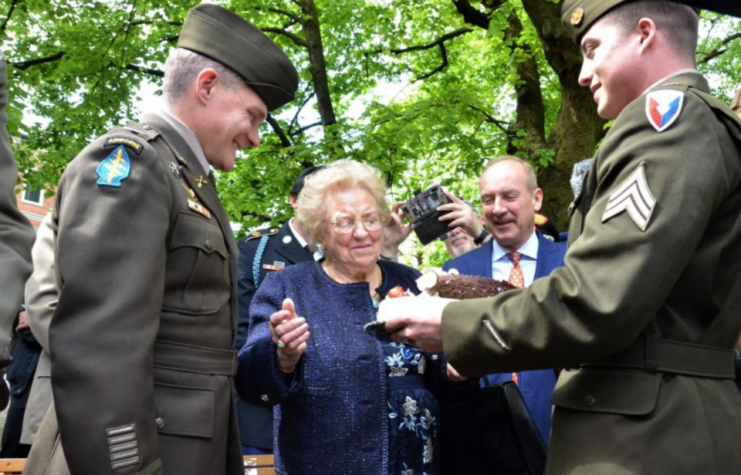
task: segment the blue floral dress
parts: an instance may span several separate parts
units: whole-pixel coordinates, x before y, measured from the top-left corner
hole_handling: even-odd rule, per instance
[[[429,358],[437,358],[437,354],[430,356],[423,353],[417,348],[401,343],[390,343],[384,347],[388,386],[389,475],[431,475],[439,473],[439,409],[435,398],[426,387],[424,375],[426,371],[435,371],[435,368],[427,368]]]

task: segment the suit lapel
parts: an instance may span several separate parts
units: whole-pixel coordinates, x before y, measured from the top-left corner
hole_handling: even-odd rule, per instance
[[[276,253],[286,259],[288,264],[294,264],[313,260],[313,255],[307,252],[300,244],[291,231],[290,228],[289,220],[284,223],[277,237],[281,240],[275,250]],[[286,242],[286,237],[290,237],[290,241]]]
[[[492,259],[493,253],[493,244],[494,240],[490,239],[487,243],[485,243],[482,249],[482,258],[475,260],[475,274],[473,275],[485,276],[492,279],[493,273]]]

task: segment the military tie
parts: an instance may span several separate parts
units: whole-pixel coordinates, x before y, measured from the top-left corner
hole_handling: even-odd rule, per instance
[[[512,261],[513,265],[509,278],[509,283],[516,287],[520,288],[524,288],[524,277],[522,269],[519,262],[522,254],[518,252],[509,252],[507,255],[510,260]],[[519,384],[518,373],[514,372],[512,375],[512,380],[515,384]]]

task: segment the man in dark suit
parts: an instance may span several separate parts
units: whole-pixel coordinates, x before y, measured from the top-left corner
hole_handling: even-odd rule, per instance
[[[17,171],[7,129],[7,114],[6,110],[8,98],[6,88],[7,81],[5,59],[0,51],[0,270],[0,330],[0,349],[6,348],[9,340],[13,322],[21,302],[25,282],[31,272],[31,249],[35,234],[29,222],[16,208],[15,188]],[[7,405],[7,390],[4,401]],[[0,404],[0,410],[4,409],[5,405]]]
[[[536,279],[549,275],[554,269],[562,266],[566,249],[566,242],[554,242],[552,238],[536,229],[536,213],[540,210],[542,202],[542,190],[538,188],[534,171],[528,163],[516,157],[497,157],[489,163],[479,179],[484,221],[494,238],[480,247],[449,261],[443,266],[444,270],[456,269],[461,274],[474,275],[510,281],[515,266],[508,253],[519,252],[518,263],[522,277],[522,286],[527,287]],[[493,385],[512,380],[516,381],[536,425],[547,445],[551,424],[551,409],[550,398],[556,383],[555,370],[545,369],[512,373],[495,373],[482,378],[482,384]]]
[[[269,274],[291,265],[310,261],[321,257],[321,253],[311,253],[298,220],[291,218],[280,227],[272,227],[255,231],[238,243],[239,251],[238,276],[238,329],[237,348],[241,348],[245,343],[249,327],[249,308],[253,297],[259,286]],[[272,407],[265,407],[248,404],[238,398],[237,403],[238,424],[242,447],[242,454],[247,455],[272,453],[273,445],[273,420]],[[291,205],[295,210],[299,193],[303,187],[305,178],[324,166],[312,166],[304,170],[298,177],[290,191],[289,198]]]
[[[237,247],[227,215],[218,198],[211,167],[227,172],[233,169],[239,149],[260,145],[259,127],[269,113],[293,99],[299,76],[289,58],[270,38],[235,13],[215,4],[201,4],[188,12],[176,47],[165,62],[164,109],[144,116],[143,122],[115,128],[89,145],[69,164],[60,183],[54,211],[56,271],[60,283],[58,303],[49,330],[52,387],[61,444],[49,443],[43,426],[38,435],[24,473],[72,473],[81,475],[244,474],[234,409],[233,377],[236,371]],[[50,454],[36,448],[51,447]]]

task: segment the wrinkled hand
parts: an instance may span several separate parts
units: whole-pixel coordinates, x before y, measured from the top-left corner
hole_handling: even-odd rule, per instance
[[[411,344],[418,347],[426,352],[434,353],[443,351],[441,329],[441,321],[443,310],[447,304],[454,301],[453,299],[434,298],[422,295],[418,297],[405,297],[393,299],[387,299],[381,302],[377,319],[386,321],[386,329],[391,335],[392,340],[399,342],[407,341]]]
[[[286,298],[283,302],[281,310],[270,315],[269,328],[273,342],[278,346],[277,351],[278,362],[281,370],[285,372],[292,371],[307,348],[307,341],[310,335],[308,324],[304,318],[296,315],[295,307],[293,302],[290,298]]]
[[[398,202],[392,208],[389,223],[385,226],[383,230],[381,254],[387,257],[395,256],[398,252],[399,247],[408,237],[412,231],[412,224],[404,225],[404,213],[400,209],[404,202]]]
[[[466,380],[467,378],[459,374],[455,368],[448,363],[447,364],[447,375],[448,379],[452,381],[459,382]]]
[[[472,208],[461,199],[444,189],[445,194],[452,202],[437,207],[437,211],[441,213],[448,213],[443,215],[438,219],[441,221],[447,221],[448,225],[451,230],[457,227],[461,227],[471,236],[475,238],[481,234],[483,227],[480,216],[476,214]]]

